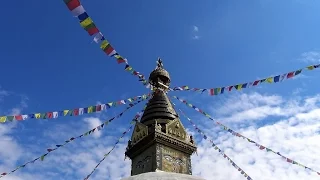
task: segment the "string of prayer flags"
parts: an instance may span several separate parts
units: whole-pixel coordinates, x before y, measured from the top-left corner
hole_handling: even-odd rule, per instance
[[[278,83],[283,81],[283,80],[292,78],[302,73],[303,70],[312,70],[320,67],[320,63],[316,65],[311,65],[304,68],[298,69],[299,70],[289,72],[284,74],[257,80],[250,82],[233,85],[228,86],[224,87],[212,88],[205,89],[199,88],[189,88],[189,86],[185,86],[170,88],[170,91],[191,91],[200,92],[202,93],[206,91],[211,96],[222,94],[226,92],[229,92],[233,90],[239,90],[239,91],[243,89],[257,86],[263,83]]]
[[[247,178],[247,180],[252,180],[252,178],[242,169],[228,156],[212,141],[214,140],[208,139],[208,137],[203,133],[205,132],[201,131],[195,123],[180,109],[179,110],[184,117],[188,120],[198,133],[200,133],[203,138],[203,139],[207,140],[211,143],[213,148],[218,151],[220,155],[221,155],[230,162],[230,164],[238,170],[243,176]],[[177,106],[174,103],[172,104],[175,106]]]
[[[131,122],[131,126],[124,132],[123,132],[121,136],[114,145],[111,150],[104,155],[104,156],[98,163],[91,172],[91,173],[87,175],[84,179],[84,180],[88,180],[90,177],[95,171],[99,166],[106,158],[115,148],[116,146],[125,135],[130,132],[136,122],[138,122],[138,118],[140,118],[142,113],[143,113],[146,107],[147,106],[145,106],[142,111],[137,112],[135,117],[134,118]]]
[[[98,167],[106,158],[115,148],[120,141],[122,139],[123,139],[124,136],[130,132],[133,126],[132,124],[127,130],[123,132],[121,136],[114,145],[110,151],[105,154],[104,155],[104,156],[94,168],[84,179],[84,180],[88,180],[90,177],[95,171]]]
[[[143,94],[142,96],[137,96],[127,99],[120,100],[103,104],[95,105],[87,107],[81,108],[76,108],[63,110],[59,111],[55,111],[40,113],[36,113],[20,115],[6,116],[0,116],[0,123],[4,123],[7,121],[13,121],[15,120],[20,121],[28,119],[55,119],[62,116],[79,116],[84,114],[88,114],[102,111],[106,110],[112,107],[116,107],[127,103],[131,103],[137,100],[143,99],[144,100],[148,98],[151,94],[151,93],[147,94]]]
[[[7,173],[5,172],[0,175],[0,179],[1,178],[4,176],[11,174],[21,168],[40,159],[42,161],[44,161],[44,159],[47,155],[56,150],[64,146],[69,143],[73,142],[75,140],[91,134],[95,132],[95,131],[99,131],[105,127],[111,122],[116,119],[119,118],[127,111],[131,108],[143,101],[143,100],[135,102],[129,104],[129,106],[123,111],[116,116],[115,116],[104,122],[98,126],[78,136],[70,138],[63,143],[59,144],[57,144],[55,148],[48,148],[46,153],[40,156],[33,160],[26,163]]]
[[[255,144],[255,146],[261,150],[265,150],[266,152],[270,152],[279,156],[287,162],[291,164],[294,164],[309,170],[314,172],[320,175],[320,172],[312,169],[293,160],[283,155],[279,152],[277,152],[267,147],[260,144],[233,130],[221,123],[215,120],[208,114],[202,110],[182,99],[177,97],[178,96],[173,96],[173,97],[186,105],[192,108],[198,112],[204,115],[208,118],[213,121],[218,125],[222,127],[223,129],[224,130],[230,133],[234,136],[244,139],[251,143]]]
[[[150,87],[149,84],[145,78],[144,75],[137,71],[131,66],[128,64],[128,60],[119,54],[113,47],[100,31],[95,24],[84,8],[81,4],[79,0],[64,0],[65,3],[68,8],[71,12],[73,16],[78,17],[80,24],[82,28],[87,31],[90,36],[93,36],[93,41],[100,45],[101,50],[107,54],[108,56],[113,57],[115,58],[118,64],[125,64],[125,71],[126,71],[139,78],[139,81],[143,83],[142,84],[148,88]]]

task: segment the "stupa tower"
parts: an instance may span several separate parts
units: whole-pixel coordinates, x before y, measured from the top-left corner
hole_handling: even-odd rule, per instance
[[[158,63],[156,69],[151,72],[149,79],[153,92],[152,97],[149,101],[140,122],[136,123],[131,139],[129,140],[125,155],[132,160],[131,171],[131,176],[149,172],[163,171],[192,175],[191,160],[191,156],[196,150],[196,146],[191,135],[190,137],[186,131],[177,114],[167,96],[171,79],[168,72],[164,68],[160,57],[157,62]]]

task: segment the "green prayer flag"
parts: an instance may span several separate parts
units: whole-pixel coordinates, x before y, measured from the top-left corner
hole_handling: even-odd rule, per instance
[[[45,155],[42,155],[40,158],[41,162],[42,160],[43,162]]]
[[[7,120],[9,121],[13,121],[14,120],[14,116],[7,116]]]
[[[45,113],[41,113],[41,117],[40,115],[41,119],[46,119],[46,115],[48,114]]]

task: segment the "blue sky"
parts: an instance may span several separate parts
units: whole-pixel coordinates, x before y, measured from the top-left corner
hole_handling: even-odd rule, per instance
[[[189,87],[210,88],[237,84],[287,72],[320,62],[319,9],[320,2],[316,1],[262,0],[249,2],[227,1],[222,2],[205,0],[200,3],[188,0],[183,3],[176,1],[167,1],[152,2],[144,0],[139,2],[119,1],[83,1],[83,6],[101,31],[119,53],[126,58],[135,69],[147,76],[155,66],[155,62],[159,56],[163,59],[165,68],[170,72],[173,86],[189,85]],[[0,92],[7,92],[0,96],[0,114],[4,115],[20,112],[24,114],[90,106],[100,102],[105,103],[140,95],[148,92],[136,78],[123,70],[123,65],[118,65],[114,59],[106,56],[81,27],[62,1],[20,1],[4,1],[0,7],[3,25],[0,35],[0,59],[1,63],[0,80]],[[17,124],[4,124],[0,126],[3,131],[0,135],[7,138],[13,138],[15,143],[12,148],[16,147],[28,155],[22,157],[21,151],[14,159],[14,154],[0,154],[2,158],[10,158],[12,162],[0,161],[0,171],[6,171],[41,154],[49,146],[63,141],[67,138],[81,134],[91,127],[90,118],[96,118],[93,122],[100,122],[120,112],[124,107],[119,107],[104,113],[91,116],[67,117],[48,121],[31,119]],[[237,97],[256,97],[254,93],[270,96],[275,94],[283,100],[303,101],[307,97],[316,97],[319,87],[315,82],[320,76],[319,71],[305,72],[298,78],[274,85],[262,85],[258,88],[213,97],[187,92],[176,92],[175,94],[197,103],[199,107],[224,118],[226,114],[215,111],[231,100],[237,101]],[[143,106],[140,105],[109,126],[101,136],[91,139],[94,142],[110,138],[112,142],[105,142],[104,146],[109,147],[120,133],[127,127],[130,120]],[[21,169],[14,178],[30,178],[30,172],[47,172],[45,178],[80,179],[82,174],[69,174],[50,168],[50,175],[46,168],[50,165],[48,161],[34,165],[42,167],[38,170],[30,168]],[[269,114],[258,122],[240,119],[236,124],[226,119],[226,123],[239,129],[252,127],[261,128],[272,122],[278,122],[295,114],[275,115]],[[204,120],[202,116],[191,110],[186,112],[193,118]],[[129,175],[128,162],[127,169],[120,176]],[[112,180],[116,176],[107,176]],[[63,153],[56,156],[63,158]],[[100,159],[97,155],[96,163]],[[311,175],[307,178],[316,178]],[[49,157],[55,157],[54,153]],[[230,166],[230,172],[234,170]],[[93,177],[99,179],[98,175]],[[85,142],[90,143],[90,139]]]

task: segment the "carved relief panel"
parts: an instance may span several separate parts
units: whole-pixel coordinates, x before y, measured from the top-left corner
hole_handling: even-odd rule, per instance
[[[133,145],[140,141],[141,140],[145,137],[147,136],[148,132],[148,127],[145,125],[139,122],[137,122],[134,129],[131,139],[131,144]]]
[[[164,147],[163,145],[161,155],[162,153],[162,160],[161,158],[162,164],[162,170],[168,172],[172,172],[179,173],[188,174],[190,173],[189,166],[190,160],[189,162],[189,157],[188,155],[184,153],[165,146]]]
[[[166,133],[181,140],[185,141],[186,139],[187,134],[186,133],[185,129],[182,124],[177,118],[176,120],[175,120],[171,122],[166,125]]]

